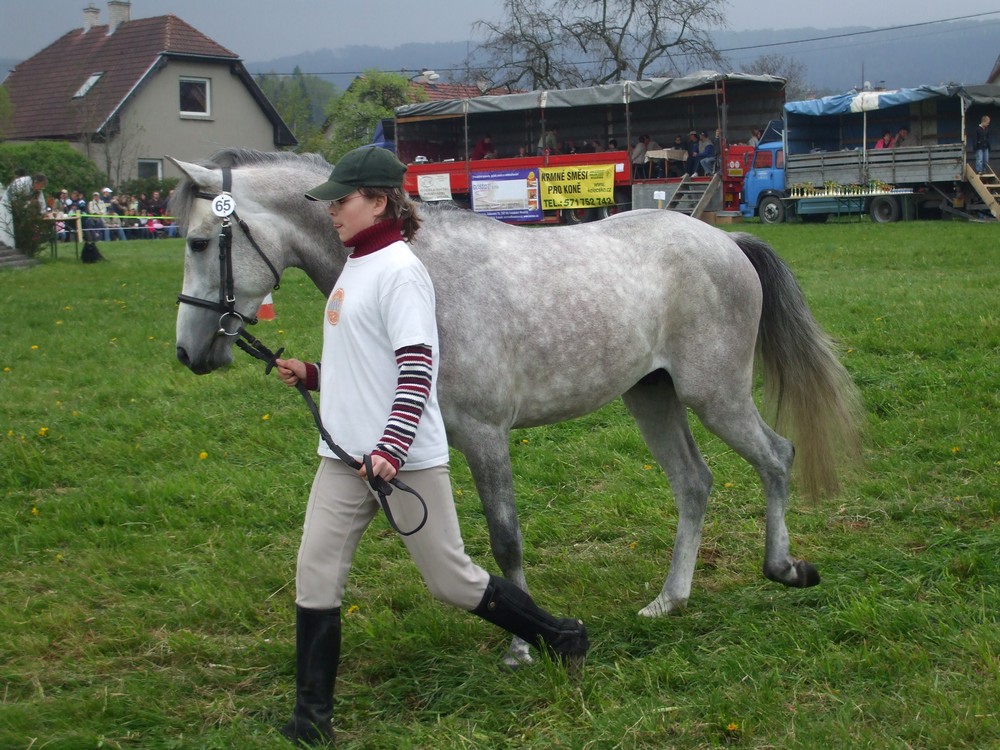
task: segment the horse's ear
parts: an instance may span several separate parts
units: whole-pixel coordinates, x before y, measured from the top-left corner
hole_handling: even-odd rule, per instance
[[[211,169],[193,163],[183,162],[168,155],[165,157],[181,170],[190,180],[200,187],[218,192],[222,191],[222,180],[220,171]]]

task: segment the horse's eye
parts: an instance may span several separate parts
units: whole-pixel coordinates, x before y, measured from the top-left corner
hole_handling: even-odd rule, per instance
[[[195,252],[201,252],[207,249],[209,245],[210,241],[206,239],[189,239],[188,244],[191,250]]]

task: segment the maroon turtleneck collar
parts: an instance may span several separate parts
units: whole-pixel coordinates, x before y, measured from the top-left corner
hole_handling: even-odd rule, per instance
[[[383,220],[361,231],[345,243],[345,246],[352,249],[351,258],[359,258],[381,249],[395,242],[403,239],[401,228],[402,222],[398,220]]]

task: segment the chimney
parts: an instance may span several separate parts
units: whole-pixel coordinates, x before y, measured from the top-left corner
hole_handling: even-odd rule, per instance
[[[83,31],[85,33],[98,24],[100,11],[98,7],[97,7],[92,3],[83,9],[84,17]]]
[[[112,34],[120,25],[130,22],[130,0],[108,0],[108,35]]]

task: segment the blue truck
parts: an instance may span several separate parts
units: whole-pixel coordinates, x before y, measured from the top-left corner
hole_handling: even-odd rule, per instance
[[[1000,183],[991,171],[980,177],[966,162],[966,144],[981,115],[1000,105],[1000,85],[974,86],[930,86],[892,91],[864,91],[784,104],[783,119],[769,124],[747,167],[739,211],[746,218],[757,216],[765,223],[778,223],[797,217],[804,221],[825,221],[830,215],[867,214],[873,222],[884,223],[902,219],[953,216],[971,217],[991,214],[1000,219]],[[878,149],[873,146],[885,130],[897,135],[903,128],[909,132],[902,146]]]

